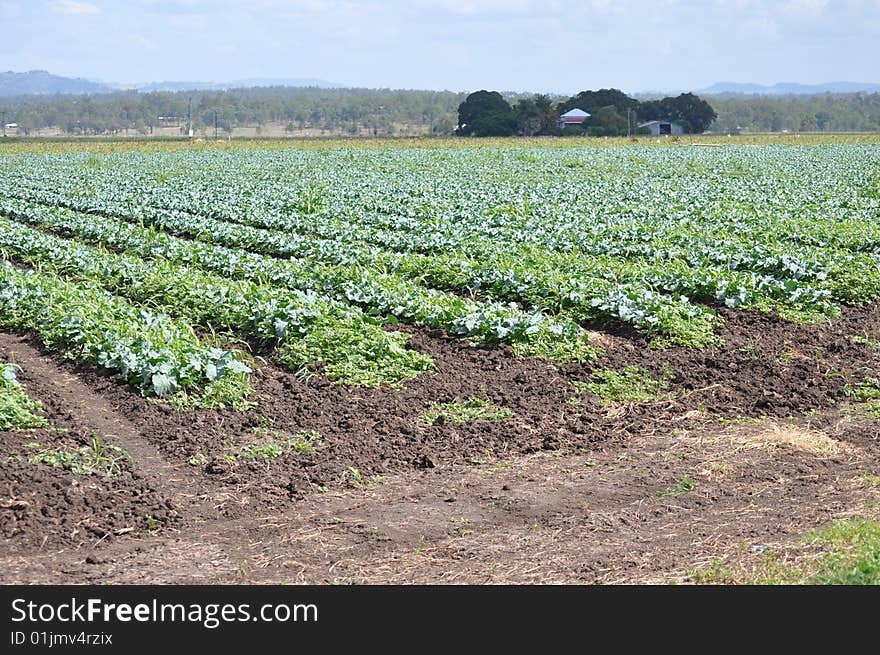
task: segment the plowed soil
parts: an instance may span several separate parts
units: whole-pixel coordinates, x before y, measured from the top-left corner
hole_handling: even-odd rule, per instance
[[[515,358],[507,348],[476,349],[439,331],[412,330],[411,346],[436,358],[437,371],[409,382],[405,389],[361,389],[335,385],[318,375],[305,380],[266,363],[255,376],[258,406],[248,411],[178,411],[145,399],[111,377],[46,354],[29,334],[0,334],[0,358],[17,362],[29,396],[42,402],[49,426],[29,433],[0,433],[3,461],[0,471],[0,582],[185,583],[216,582],[492,583],[547,582],[662,582],[686,580],[689,572],[713,558],[739,557],[792,543],[810,530],[832,519],[875,512],[879,490],[856,483],[866,475],[880,473],[880,424],[844,393],[847,386],[879,373],[880,351],[852,337],[880,338],[880,309],[847,309],[841,318],[818,325],[797,325],[767,315],[723,309],[722,346],[702,351],[687,349],[653,350],[639,337],[606,326],[594,336],[606,353],[593,365],[561,364]],[[94,436],[128,451],[132,460],[118,477],[84,476],[28,461],[28,442],[54,447],[80,447]],[[669,391],[651,402],[611,405],[573,387],[571,381],[588,381],[595,366],[619,369],[630,364],[671,378]],[[428,425],[423,418],[429,404],[480,397],[512,410],[512,418]],[[319,432],[323,440],[312,453],[290,450],[278,458],[245,458],[243,449],[286,439],[306,429]],[[688,477],[694,489],[680,495],[663,495]]]

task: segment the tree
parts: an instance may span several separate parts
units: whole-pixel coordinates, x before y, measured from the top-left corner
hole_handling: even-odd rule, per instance
[[[691,93],[685,93],[675,97],[666,97],[660,100],[648,101],[638,104],[638,117],[642,120],[664,120],[680,123],[687,133],[703,133],[717,117],[715,111],[706,101]]]
[[[496,137],[511,136],[517,133],[517,122],[512,111],[494,110],[496,111],[483,112],[471,122],[473,136],[482,137]]]
[[[593,115],[603,107],[612,106],[618,114],[625,117],[628,109],[635,109],[639,106],[639,102],[617,89],[601,89],[597,91],[583,91],[556,106],[560,115],[574,108],[579,108]]]
[[[186,118],[190,96],[194,103],[193,121],[196,130],[212,129],[216,110],[220,127],[225,133],[240,125],[276,124],[282,127],[292,122],[300,129],[325,129],[339,135],[356,123],[360,134],[393,135],[399,125],[415,126],[426,132],[433,124],[435,134],[452,132],[458,124],[457,109],[468,94],[431,91],[398,91],[387,89],[337,89],[268,87],[227,91],[123,92],[90,96],[27,96],[0,99],[0,113],[6,113],[6,122],[17,122],[33,133],[39,128],[58,128],[69,134],[100,134],[120,130],[152,131],[157,127],[179,127]],[[696,132],[706,128],[713,112],[718,112],[711,128],[720,131],[763,131],[806,128],[814,129],[809,117],[813,115],[818,131],[880,131],[880,93],[828,94],[797,96],[716,95],[706,99],[711,107],[692,95],[638,103],[638,119],[671,119]],[[578,134],[583,131],[571,126],[562,131],[555,126],[560,113],[547,96],[530,96],[529,112],[518,112],[517,118],[529,117],[529,125],[510,128],[503,102],[496,105],[502,112],[480,128],[491,133]],[[635,101],[616,89],[583,92],[559,105],[563,110],[576,106],[596,116],[601,108],[611,106],[624,119]],[[596,134],[596,120],[592,117],[587,123]],[[536,130],[535,107],[542,126]]]
[[[514,107],[513,112],[517,125],[517,131],[525,136],[531,136],[539,132],[542,126],[541,115],[534,99],[520,99]]]
[[[689,125],[691,133],[701,133],[705,131],[717,117],[717,115],[713,108],[707,102],[696,95],[691,93],[684,93],[673,99],[673,106],[681,121],[686,121]]]
[[[540,94],[536,94],[533,98],[540,120],[540,128],[536,134],[546,135],[551,133],[557,127],[557,116],[550,98],[546,95]]]
[[[801,131],[816,131],[818,128],[818,123],[817,118],[815,114],[805,114],[801,119],[799,129]]]
[[[27,112],[20,114],[16,121],[18,126],[18,131],[25,136],[29,136],[40,127],[39,118],[36,113]]]
[[[442,116],[434,121],[432,128],[432,134],[440,136],[444,136],[452,134],[455,130],[455,126],[452,119],[446,116]]]
[[[556,127],[557,118],[552,101],[547,95],[536,94],[529,98],[520,99],[513,108],[513,112],[517,125],[517,133],[527,136],[551,134]]]
[[[469,95],[458,107],[458,126],[455,132],[460,136],[508,136],[515,133],[517,125],[511,107],[498,92],[492,91],[480,90]]]
[[[627,119],[620,115],[612,104],[596,109],[589,120],[588,130],[591,135],[600,136],[615,136],[626,135],[628,128],[628,123]]]

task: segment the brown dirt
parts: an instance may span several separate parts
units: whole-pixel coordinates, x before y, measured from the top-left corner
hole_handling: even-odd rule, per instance
[[[802,327],[764,315],[724,310],[723,346],[702,352],[686,349],[653,351],[638,337],[605,328],[606,355],[595,365],[613,368],[634,365],[673,376],[669,395],[654,402],[607,407],[569,385],[571,380],[588,380],[592,366],[515,359],[507,348],[475,349],[438,331],[412,330],[412,346],[435,357],[438,369],[400,390],[345,388],[317,376],[304,380],[266,364],[254,378],[260,406],[246,413],[207,411],[181,412],[147,401],[109,376],[44,355],[28,335],[0,334],[0,357],[15,357],[30,395],[42,401],[51,425],[32,435],[0,435],[5,455],[23,454],[23,441],[82,443],[95,433],[132,453],[133,469],[111,480],[15,461],[0,470],[1,582],[497,582],[666,581],[679,578],[709,558],[742,551],[743,545],[780,545],[833,518],[867,512],[878,491],[860,487],[853,481],[880,468],[877,421],[847,410],[843,386],[878,372],[878,352],[851,340],[854,335],[880,336],[880,310],[848,309],[839,320]],[[429,404],[472,397],[486,398],[515,412],[512,419],[428,426],[422,418]],[[287,437],[301,430],[318,430],[325,442],[311,455],[292,452],[275,459],[241,458],[244,445],[266,443],[275,429]],[[695,490],[679,496],[656,496],[688,475]],[[757,422],[720,423],[718,417],[766,417]],[[163,522],[155,533],[146,528],[147,513]],[[192,456],[203,456],[207,463],[187,464]]]

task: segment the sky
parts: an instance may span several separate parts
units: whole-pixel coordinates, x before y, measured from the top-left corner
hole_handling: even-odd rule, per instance
[[[47,70],[54,74],[120,83],[174,80],[222,82],[248,78],[317,78],[349,86],[470,91],[478,89],[569,93],[588,88],[616,87],[629,92],[696,90],[720,81],[772,84],[777,82],[880,81],[880,0],[410,0],[127,0],[0,0],[0,70]]]

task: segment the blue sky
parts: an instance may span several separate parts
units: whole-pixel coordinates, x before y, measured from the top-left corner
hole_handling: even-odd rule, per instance
[[[221,81],[255,77],[314,77],[353,86],[469,90],[481,88],[557,92],[612,86],[629,91],[699,89],[717,81],[813,83],[842,80],[880,82],[880,0],[567,0],[383,0],[249,0],[0,0],[0,70],[44,69],[57,74],[120,82],[171,80]]]

